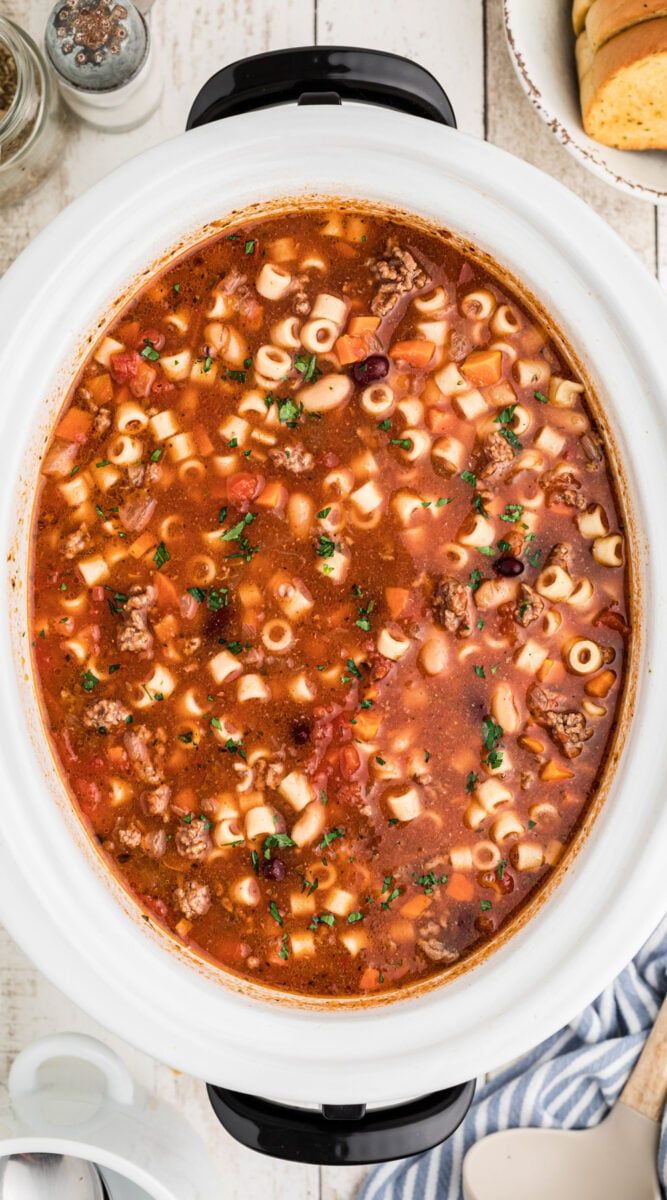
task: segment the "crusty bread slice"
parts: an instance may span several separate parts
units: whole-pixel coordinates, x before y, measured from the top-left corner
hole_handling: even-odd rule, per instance
[[[583,71],[580,78],[581,102],[584,127],[589,136],[604,144],[621,149],[667,149],[667,17],[641,23],[611,39],[593,57],[589,68]],[[585,49],[578,56],[583,65],[588,54]]]
[[[582,87],[585,76],[589,73],[592,68],[594,56],[587,33],[585,29],[577,38],[575,46],[575,52],[580,88]]]
[[[594,0],[573,0],[572,13],[572,21],[575,34],[577,37],[581,33],[584,27],[587,14]]]
[[[585,28],[594,53],[615,36],[645,21],[667,16],[667,0],[594,0],[586,15]]]

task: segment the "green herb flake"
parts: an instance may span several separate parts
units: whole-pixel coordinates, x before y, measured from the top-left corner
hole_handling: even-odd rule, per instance
[[[534,397],[539,403],[544,404],[548,404],[549,402],[548,397],[542,392],[538,390],[533,393]]]
[[[486,677],[484,667],[481,665],[475,665],[473,668],[474,673],[478,678],[485,679]]]
[[[460,473],[460,477],[463,481],[468,484],[472,487],[476,487],[477,482],[477,478],[475,474],[467,470]]]
[[[378,423],[378,429],[384,432],[386,432],[390,430],[392,426],[392,422],[390,418],[385,418],[384,420]]]
[[[253,253],[255,249],[255,239],[249,239],[245,242],[244,249],[244,254],[249,255]]]
[[[160,354],[154,347],[151,341],[144,338],[145,344],[141,352],[141,357],[147,360],[154,362],[160,360]]]
[[[154,463],[159,461],[163,453],[162,449],[158,448],[151,453],[150,457],[150,461]]]
[[[89,693],[93,691],[99,682],[98,676],[97,678],[91,670],[87,670],[82,674],[81,681],[81,685],[84,691]]]
[[[524,510],[524,506],[520,504],[507,504],[503,513],[500,514],[500,519],[508,523],[517,523],[522,517]]]
[[[263,856],[265,860],[271,860],[271,850],[275,848],[288,848],[296,846],[296,842],[286,833],[276,833],[266,837],[263,844]]]
[[[489,911],[492,907],[492,901],[484,899],[480,901],[480,909],[483,911]]]
[[[317,365],[317,360],[316,355],[301,354],[296,356],[293,361],[294,368],[303,376],[304,383],[314,382],[320,377],[321,373]]]
[[[411,439],[407,438],[401,439],[390,439],[390,445],[395,445],[405,451],[409,451],[412,447],[412,443]]]
[[[154,561],[158,570],[171,558],[170,554],[163,540],[158,545],[153,556]]]
[[[331,510],[331,506],[321,509],[316,515],[318,519],[324,519],[330,514]]]
[[[276,902],[272,900],[269,905],[269,913],[277,923],[281,926],[283,925],[283,920],[278,909]]]
[[[474,772],[470,771],[467,777],[466,784],[466,793],[471,794],[473,791],[478,779],[478,775]]]
[[[356,923],[364,919],[364,914],[357,911],[349,914],[347,918],[347,923],[352,924]]]
[[[318,848],[324,850],[336,841],[344,837],[344,830],[336,826],[334,829],[326,832]]]

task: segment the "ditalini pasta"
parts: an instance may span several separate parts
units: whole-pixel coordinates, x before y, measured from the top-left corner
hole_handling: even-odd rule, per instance
[[[626,536],[601,437],[571,363],[527,305],[468,251],[410,224],[342,210],[277,215],[220,235],[190,251],[142,289],[94,347],[64,405],[46,453],[35,515],[31,613],[35,662],[55,754],[79,811],[105,857],[152,919],[226,970],[276,988],[330,997],[387,991],[445,971],[493,936],[554,869],[596,791],[623,691],[630,629],[626,605]]]

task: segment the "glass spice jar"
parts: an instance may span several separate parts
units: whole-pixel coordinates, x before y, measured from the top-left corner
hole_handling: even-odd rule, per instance
[[[28,35],[8,18],[0,15],[0,207],[20,202],[46,175],[57,159],[62,148],[64,130],[60,98],[51,73],[39,49]]]

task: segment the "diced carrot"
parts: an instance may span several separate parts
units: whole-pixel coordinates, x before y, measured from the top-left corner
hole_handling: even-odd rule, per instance
[[[335,252],[340,256],[347,259],[353,259],[357,257],[357,250],[348,243],[341,240],[336,240],[333,244]]]
[[[423,369],[427,367],[433,357],[436,348],[434,343],[427,339],[409,339],[411,340],[400,341],[394,344],[389,351],[390,357],[416,369]]]
[[[462,373],[471,384],[476,387],[490,386],[498,383],[502,375],[502,352],[498,350],[479,350],[471,353],[462,364],[460,369]]]
[[[164,644],[177,635],[180,627],[177,619],[173,613],[167,613],[162,619],[154,624],[154,632],[160,642]]]
[[[359,979],[359,985],[360,989],[365,991],[376,990],[380,985],[379,971],[375,968],[367,967],[362,973]]]
[[[584,685],[584,689],[587,694],[599,698],[605,698],[616,681],[616,675],[613,670],[607,669],[602,671],[599,675],[589,681]]]
[[[345,334],[337,339],[334,348],[336,354],[342,366],[361,361],[368,356],[368,345],[365,336],[354,336],[349,334]]]
[[[518,738],[518,743],[521,748],[533,754],[541,754],[544,750],[544,743],[539,739],[529,735],[523,735]]]
[[[452,899],[463,902],[468,902],[473,900],[475,895],[475,889],[473,883],[464,875],[460,873],[453,873],[449,879],[446,886],[446,892]]]
[[[401,908],[400,911],[403,916],[412,920],[418,919],[430,906],[432,902],[432,898],[424,894],[411,897]]]
[[[155,545],[155,540],[149,532],[143,532],[128,548],[128,553],[134,558],[139,559]]]
[[[159,607],[164,608],[175,608],[179,606],[179,594],[174,584],[170,578],[158,571],[155,574],[154,580],[157,591],[157,599]],[[151,537],[151,544],[153,540]]]
[[[56,429],[56,435],[67,441],[82,443],[86,441],[92,425],[93,417],[91,413],[76,407],[71,407],[60,421]]]
[[[178,813],[186,814],[195,811],[198,805],[196,796],[194,790],[190,787],[184,787],[177,791],[171,803],[172,808]]]
[[[363,710],[355,717],[354,736],[364,741],[370,741],[374,739],[377,734],[381,721],[381,716],[377,713]]]
[[[283,484],[276,480],[268,480],[257,498],[253,502],[257,507],[267,509],[276,510],[280,511],[284,509],[288,498],[288,493],[287,488]]]
[[[203,456],[207,456],[214,453],[215,447],[210,438],[206,429],[203,425],[199,424],[195,426],[193,431],[198,451]]]
[[[537,671],[537,678],[542,682],[548,677],[555,664],[555,660],[551,658],[546,658]]]
[[[429,407],[426,414],[426,420],[428,428],[431,432],[439,434],[447,432],[451,427],[452,418],[451,413],[443,412],[434,407]]]
[[[108,762],[114,767],[122,767],[128,764],[127,753],[122,745],[117,745],[107,747],[106,755]]]
[[[107,405],[111,403],[113,399],[113,385],[111,377],[107,372],[87,379],[86,378],[85,385],[97,405]]]
[[[553,760],[549,760],[541,769],[539,773],[540,779],[545,782],[559,782],[573,777],[575,772],[561,766]]]
[[[409,589],[397,587],[385,587],[385,597],[391,618],[395,619],[399,617],[403,611],[408,601],[410,593]]]
[[[351,335],[359,335],[368,332],[374,332],[380,324],[381,318],[376,316],[366,315],[355,315],[349,318],[347,332]]]
[[[141,326],[138,320],[122,322],[114,332],[114,336],[120,341],[129,346],[136,346],[141,330]]]

